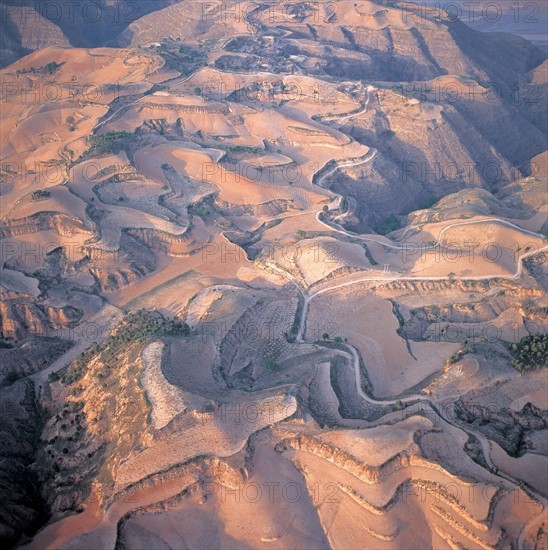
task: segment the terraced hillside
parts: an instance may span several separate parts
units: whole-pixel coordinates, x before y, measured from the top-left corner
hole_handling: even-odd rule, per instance
[[[30,2],[0,3],[8,19],[2,45],[0,276],[0,453],[0,539],[7,548],[335,548],[493,548],[540,549],[548,544],[547,498],[548,230],[545,53],[519,35],[477,31],[438,9],[413,10],[396,2],[214,2],[174,1],[114,3],[104,0],[95,7],[115,17],[115,25],[55,16]]]

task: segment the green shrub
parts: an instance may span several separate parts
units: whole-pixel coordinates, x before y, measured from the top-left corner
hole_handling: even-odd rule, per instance
[[[548,334],[536,334],[523,337],[518,344],[511,344],[510,349],[515,357],[512,363],[513,367],[520,372],[524,372],[541,368],[548,366]]]

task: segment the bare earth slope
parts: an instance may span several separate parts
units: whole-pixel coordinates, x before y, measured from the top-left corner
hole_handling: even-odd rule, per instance
[[[438,10],[415,13],[393,2],[281,3],[118,2],[96,2],[105,15],[94,27],[75,13],[76,23],[27,3],[1,3],[8,19],[2,40],[0,270],[0,459],[0,538],[6,547],[86,549],[91,548],[395,548],[544,548],[547,543],[547,493],[548,235],[545,54],[523,38],[503,33],[479,33]]]

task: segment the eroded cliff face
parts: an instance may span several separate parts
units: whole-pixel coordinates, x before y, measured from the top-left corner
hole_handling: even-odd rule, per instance
[[[461,398],[455,403],[455,415],[461,421],[474,426],[488,437],[498,443],[510,456],[517,457],[522,456],[528,451],[538,451],[543,452],[543,448],[537,449],[539,440],[537,436],[544,437],[548,428],[548,412],[530,403],[526,403],[519,411],[504,407],[497,409],[491,406],[475,403],[472,396]]]
[[[12,297],[11,299],[4,299],[0,305],[0,320],[3,339],[14,340],[24,340],[30,335],[43,336],[52,335],[57,331],[75,324],[81,319],[82,312],[71,306],[66,306],[59,308],[48,306],[28,300],[26,303],[19,298]]]
[[[2,502],[0,509],[0,540],[4,546],[9,547],[19,540],[21,535],[31,537],[37,529],[49,519],[48,506],[42,496],[38,477],[31,471],[30,466],[34,461],[42,423],[42,415],[36,403],[36,396],[33,384],[29,381],[19,381],[8,387],[0,387],[0,458],[2,465],[0,472],[0,498]]]
[[[15,293],[3,292],[0,307],[0,322],[1,338],[0,357],[2,365],[0,369],[0,384],[10,384],[19,379],[39,371],[48,366],[58,357],[70,348],[69,334],[71,327],[76,326],[82,317],[82,311],[72,306],[53,307],[27,296],[23,299]]]
[[[4,67],[30,52],[51,46],[97,47],[115,38],[133,21],[152,11],[163,8],[180,0],[146,0],[135,4],[127,0],[114,4],[108,0],[97,0],[93,9],[85,8],[83,4],[74,4],[69,7],[55,4],[49,9],[45,9],[45,5],[26,0],[15,3],[2,0],[0,7],[4,29],[1,47],[2,57],[0,67]]]

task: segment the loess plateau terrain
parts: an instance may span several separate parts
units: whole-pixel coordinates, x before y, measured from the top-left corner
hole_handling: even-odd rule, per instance
[[[486,549],[548,549],[548,240],[547,61],[543,38],[511,26],[507,10],[500,26],[470,25],[435,7],[418,10],[396,0],[319,2],[298,1],[98,0],[93,3],[49,2],[60,14],[31,1],[2,2],[0,137],[0,545],[5,548],[46,549]]]

